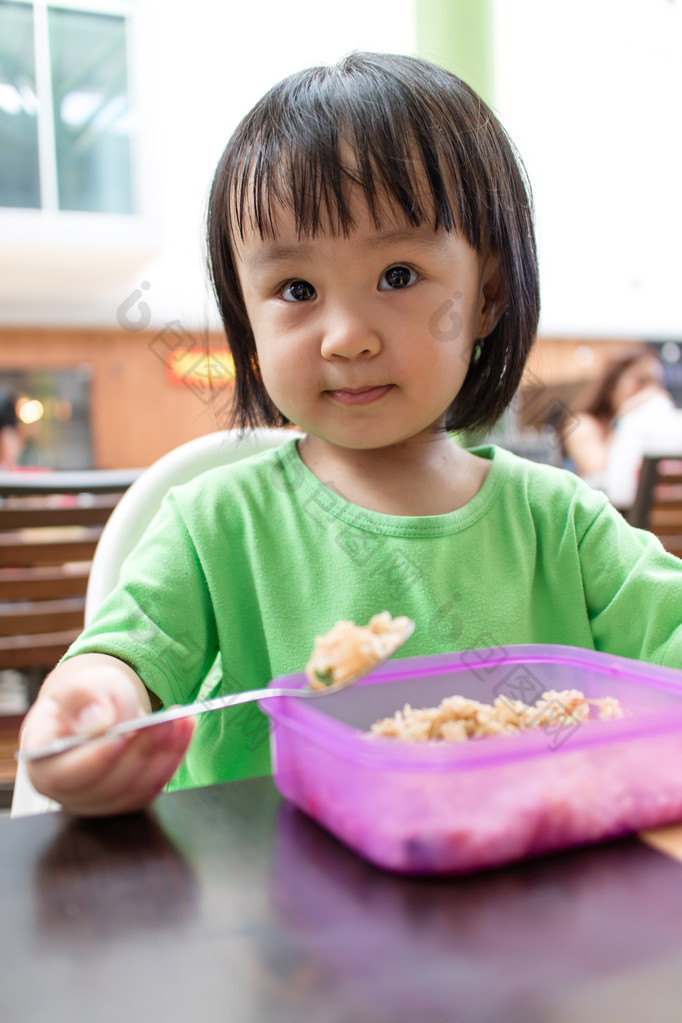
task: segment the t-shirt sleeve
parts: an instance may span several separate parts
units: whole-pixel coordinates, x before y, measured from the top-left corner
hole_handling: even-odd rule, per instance
[[[70,648],[65,657],[94,652],[112,655],[128,663],[152,692],[156,694],[164,705],[194,700],[218,652],[215,618],[204,571],[192,538],[171,491],[137,547],[124,563],[118,585],[105,601],[89,625]]]
[[[682,561],[664,550],[659,540],[647,531],[633,528],[607,503],[593,520],[581,538],[579,547],[586,601],[596,650],[615,652],[636,659],[682,669]]]

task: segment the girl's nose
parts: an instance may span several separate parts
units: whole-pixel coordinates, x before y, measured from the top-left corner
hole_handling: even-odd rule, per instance
[[[339,358],[354,359],[362,356],[367,357],[377,354],[381,347],[381,340],[375,327],[357,311],[351,310],[337,311],[327,321],[322,342],[321,351],[324,358]]]

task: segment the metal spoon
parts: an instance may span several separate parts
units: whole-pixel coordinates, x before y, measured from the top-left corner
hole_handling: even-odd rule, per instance
[[[101,732],[72,734],[59,738],[39,747],[18,750],[15,754],[16,760],[33,761],[48,758],[71,750],[95,741],[115,738],[168,722],[254,701],[276,697],[312,698],[330,695],[350,686],[383,664],[401,647],[414,631],[414,622],[410,621],[401,636],[396,636],[394,644],[384,656],[367,664],[358,672],[340,682],[319,688],[292,689],[275,687],[233,693],[185,705],[177,705],[145,715],[119,722]]]

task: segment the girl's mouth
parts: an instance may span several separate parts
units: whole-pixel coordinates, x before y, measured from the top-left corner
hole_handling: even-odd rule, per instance
[[[329,390],[325,392],[331,399],[343,405],[349,406],[366,405],[379,400],[391,390],[393,385],[390,384],[350,390]]]

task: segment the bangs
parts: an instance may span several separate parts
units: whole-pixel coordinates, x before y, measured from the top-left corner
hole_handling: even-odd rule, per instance
[[[470,155],[471,137],[486,120],[479,99],[466,90],[464,97],[471,107],[467,123],[448,124],[452,117],[444,102],[439,108],[436,90],[419,90],[418,82],[398,81],[381,67],[362,66],[362,73],[355,73],[352,56],[336,68],[318,68],[276,86],[239,128],[228,160],[231,165],[229,213],[231,235],[243,238],[246,229],[257,230],[262,238],[276,236],[278,210],[291,211],[300,237],[319,234],[346,235],[354,229],[351,195],[363,197],[374,225],[380,229],[384,216],[394,220],[401,215],[413,227],[428,222],[436,229],[461,230],[473,248],[482,249],[483,230],[479,215],[485,207],[486,184]],[[452,90],[452,78],[444,79]],[[411,72],[419,69],[405,64]]]
[[[285,209],[293,214],[297,234],[301,237],[323,234],[348,236],[356,226],[352,211],[355,197],[363,198],[373,224],[378,229],[383,228],[385,220],[396,221],[402,216],[407,224],[417,227],[428,221],[449,231],[456,227],[457,221],[446,190],[434,195],[425,185],[423,171],[409,150],[394,154],[371,154],[363,142],[345,133],[343,137],[330,140],[329,144],[313,150],[310,157],[306,157],[299,144],[284,151],[278,139],[270,139],[241,168],[235,180],[231,208],[234,212],[234,228],[243,240],[245,229],[255,230],[264,238],[276,238],[278,213]]]

